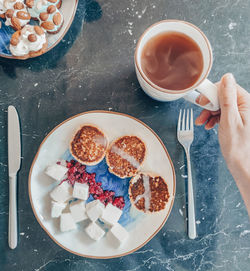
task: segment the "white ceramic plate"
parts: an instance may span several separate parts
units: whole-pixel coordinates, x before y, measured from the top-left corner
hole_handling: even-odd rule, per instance
[[[54,34],[49,34],[47,35],[48,39],[48,47],[46,52],[45,53],[47,52],[56,46],[63,38],[72,24],[76,11],[78,3],[78,0],[63,0],[62,3],[60,10],[62,12],[64,19],[64,23],[61,29],[57,34],[53,35]],[[6,21],[0,18],[0,22],[2,22],[2,26],[0,29],[0,56],[2,57],[15,59],[15,58],[11,53],[9,50],[9,45],[12,34],[15,32],[10,26],[5,26],[4,21]],[[36,24],[36,22],[32,20],[32,24]]]
[[[166,221],[173,205],[175,194],[175,174],[172,162],[164,145],[156,133],[142,122],[134,118],[124,114],[105,111],[89,111],[75,116],[65,121],[52,130],[43,141],[36,155],[32,164],[29,176],[29,196],[33,211],[38,222],[51,238],[59,245],[70,252],[84,257],[103,258],[110,258],[122,256],[133,252],[147,243],[162,227]],[[153,214],[145,214],[142,212],[134,212],[135,208],[130,208],[130,203],[127,195],[128,179],[122,180],[112,180],[120,185],[118,193],[124,193],[126,204],[120,223],[129,231],[129,238],[121,247],[117,248],[112,245],[106,237],[97,242],[91,240],[84,231],[84,225],[79,224],[77,230],[64,233],[59,232],[59,219],[52,219],[50,216],[50,202],[49,193],[56,184],[48,177],[44,173],[45,168],[67,154],[68,145],[73,134],[79,127],[86,123],[91,123],[98,126],[106,133],[110,142],[116,138],[125,135],[136,135],[142,139],[145,143],[147,148],[147,154],[142,170],[154,172],[160,175],[166,180],[169,189],[170,199],[163,211]],[[105,160],[100,163],[100,167],[105,168],[106,165]],[[112,178],[115,175],[110,174],[108,178]],[[104,172],[101,179],[105,180]],[[93,167],[89,167],[90,171],[93,171]],[[125,190],[121,191],[122,186]]]

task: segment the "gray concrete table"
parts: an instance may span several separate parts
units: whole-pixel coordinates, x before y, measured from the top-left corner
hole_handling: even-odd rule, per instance
[[[245,207],[234,181],[228,171],[220,151],[217,138],[217,128],[207,132],[201,127],[195,127],[195,138],[191,151],[195,193],[198,239],[189,241],[186,231],[185,186],[186,172],[183,148],[177,143],[176,132],[177,115],[180,108],[192,106],[183,100],[169,103],[163,103],[155,101],[146,96],[139,86],[134,70],[133,59],[134,48],[139,37],[146,28],[155,22],[164,19],[177,19],[186,20],[200,27],[208,37],[212,45],[214,53],[214,64],[209,78],[215,82],[226,72],[233,72],[239,83],[246,89],[250,89],[250,0],[222,0],[218,1],[180,0],[171,1],[161,0],[128,0],[124,1],[110,0],[80,0],[79,7],[74,21],[68,33],[60,44],[50,52],[38,58],[26,61],[12,61],[0,59],[0,240],[0,270],[61,270],[159,270],[250,270],[250,225]],[[28,196],[28,178],[29,168],[40,143],[52,128],[67,118],[81,112],[95,109],[111,110],[129,114],[143,121],[157,132],[165,144],[172,158],[176,170],[177,180],[177,187],[175,203],[169,219],[161,231],[146,245],[138,251],[126,257],[109,260],[97,260],[82,258],[69,253],[54,243],[38,224],[32,212]],[[7,107],[12,103],[20,113],[22,136],[22,167],[19,175],[18,188],[19,241],[18,248],[12,251],[8,248],[7,238],[8,220],[8,179],[7,156]],[[200,111],[199,107],[194,107],[196,117]]]

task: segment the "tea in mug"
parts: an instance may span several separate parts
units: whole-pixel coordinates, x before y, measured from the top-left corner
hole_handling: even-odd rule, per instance
[[[157,35],[149,40],[145,45],[142,51],[141,62],[142,69],[146,76],[156,85],[162,88],[170,90],[183,90],[189,88],[197,82],[203,70],[203,58],[201,50],[196,42],[185,34],[178,32],[165,32]]]

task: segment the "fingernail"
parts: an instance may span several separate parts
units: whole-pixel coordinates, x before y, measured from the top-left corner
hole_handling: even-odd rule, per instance
[[[223,80],[224,78],[223,82],[224,86],[231,87],[235,86],[235,84],[236,82],[234,77],[232,73],[228,73],[224,76]]]
[[[198,126],[200,126],[201,125],[199,120],[198,117],[195,121],[195,125]]]
[[[200,116],[198,116],[195,120],[195,125],[200,126],[204,124],[200,121]]]
[[[208,104],[209,102],[206,97],[202,96],[201,95],[200,101],[200,105],[202,105],[203,106]]]
[[[199,104],[201,99],[201,98],[200,94],[196,99],[195,102]]]

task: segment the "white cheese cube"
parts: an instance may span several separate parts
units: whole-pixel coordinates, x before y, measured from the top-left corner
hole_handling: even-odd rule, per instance
[[[87,200],[89,195],[88,193],[89,191],[89,186],[88,184],[75,182],[73,192],[73,197],[79,199],[83,200]]]
[[[94,222],[91,222],[85,229],[86,232],[90,238],[97,241],[101,239],[104,236],[105,232],[103,229]]]
[[[105,223],[109,225],[113,225],[118,222],[122,214],[122,210],[118,208],[110,203],[108,203],[108,204],[104,210],[102,215],[100,219]]]
[[[56,164],[55,164],[51,166],[48,166],[45,171],[45,172],[47,175],[55,180],[60,181],[64,178],[68,170],[68,168],[64,166]]]
[[[70,211],[73,218],[75,222],[75,223],[88,219],[87,215],[86,214],[85,206],[85,202],[80,200],[73,202],[70,205]]]
[[[95,200],[91,202],[89,202],[86,206],[86,211],[87,215],[90,219],[90,220],[94,222],[99,218],[101,217],[105,207],[104,204],[102,204],[99,200]]]
[[[60,160],[58,161],[61,166],[67,167],[67,161],[65,160]]]
[[[50,194],[51,198],[55,201],[60,202],[64,202],[68,200],[72,197],[72,194],[73,190],[72,185],[71,185],[65,181],[63,183],[55,187],[53,191]]]
[[[111,237],[113,240],[115,244],[115,245],[119,246],[128,238],[129,234],[124,227],[123,227],[118,223],[117,223],[108,231],[109,238]]]
[[[64,209],[66,208],[67,204],[68,203],[63,203],[52,201],[51,204],[52,204],[51,209],[51,217],[54,218],[59,217]]]
[[[61,215],[60,224],[60,228],[62,232],[70,231],[71,230],[75,230],[77,228],[72,216],[71,213],[62,213]]]

